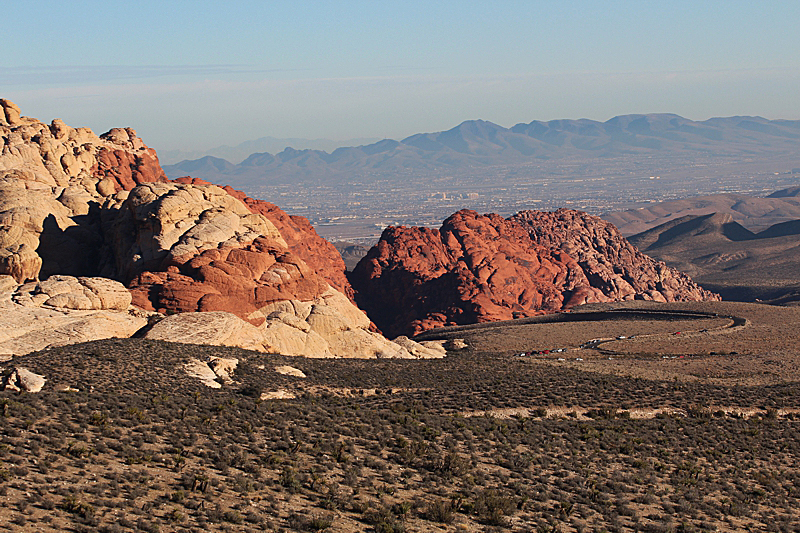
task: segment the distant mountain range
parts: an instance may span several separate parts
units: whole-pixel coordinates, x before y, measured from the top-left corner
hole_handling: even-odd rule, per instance
[[[207,156],[223,159],[235,164],[241,162],[253,153],[266,152],[279,152],[288,147],[292,147],[296,149],[310,149],[330,152],[340,147],[375,142],[380,138],[357,138],[340,141],[328,139],[281,138],[267,136],[254,140],[246,141],[234,146],[225,145],[205,150],[159,150],[159,157],[162,164],[172,164],[187,160],[197,159]]]
[[[274,155],[268,152],[255,152],[237,165],[220,157],[208,156],[163,167],[170,177],[189,175],[241,187],[263,184],[290,183],[299,180],[323,180],[339,176],[356,177],[360,175],[438,170],[459,170],[497,165],[514,165],[573,157],[606,158],[635,154],[686,157],[709,156],[762,157],[800,153],[800,120],[770,120],[759,117],[740,116],[694,121],[673,114],[622,115],[603,122],[586,119],[524,122],[508,128],[483,120],[466,121],[448,131],[416,134],[399,141],[387,139],[370,144],[338,148],[330,152],[320,150],[287,148]]]

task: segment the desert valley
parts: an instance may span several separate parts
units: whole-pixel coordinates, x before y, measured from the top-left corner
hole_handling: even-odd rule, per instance
[[[289,163],[265,155],[246,170],[174,176],[132,128],[115,128],[102,135],[55,120],[48,124],[25,115],[9,99],[0,102],[0,531],[151,532],[251,531],[410,532],[449,531],[800,531],[800,333],[800,191],[791,171],[797,121],[719,121],[701,125],[672,115],[616,123],[607,146],[635,152],[681,145],[677,159],[696,149],[668,132],[655,147],[651,132],[674,127],[701,143],[730,138],[745,152],[771,134],[782,138],[753,168],[773,156],[787,169],[762,189],[708,194],[641,205],[639,188],[615,211],[564,208],[477,213],[468,191],[447,191],[437,200],[466,200],[433,222],[391,225],[370,241],[331,244],[305,217],[257,197],[253,166],[275,171],[271,192],[285,187]],[[499,164],[478,140],[488,129],[496,145],[520,160],[542,149],[559,162],[603,139],[597,122],[503,128],[487,123],[461,125],[459,131],[340,151],[304,154],[314,162],[303,171],[334,175],[392,160],[412,162],[427,173],[452,162],[452,151],[489,174]],[[710,165],[722,176],[739,152]]]

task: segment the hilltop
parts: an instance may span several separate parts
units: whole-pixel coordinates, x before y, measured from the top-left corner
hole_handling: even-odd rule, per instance
[[[685,272],[703,286],[721,293],[725,299],[751,301],[755,299],[772,300],[783,303],[797,300],[800,289],[800,264],[797,251],[800,246],[800,221],[794,220],[779,223],[755,233],[741,225],[729,213],[714,213],[705,215],[685,215],[628,238],[629,241],[647,254]]]
[[[641,208],[605,213],[602,218],[614,224],[623,235],[629,236],[643,232],[681,217],[709,215],[713,214],[728,215],[736,222],[755,232],[762,231],[773,225],[800,219],[800,187],[791,187],[772,192],[764,197],[760,197],[748,194],[724,194],[704,195],[655,203]]]

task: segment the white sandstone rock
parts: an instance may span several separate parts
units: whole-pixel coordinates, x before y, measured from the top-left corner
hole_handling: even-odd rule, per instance
[[[299,369],[286,365],[285,365],[275,367],[275,372],[279,373],[279,374],[302,378],[307,378],[306,374]]]
[[[4,381],[4,390],[23,391],[33,393],[40,392],[44,386],[46,381],[44,376],[34,373],[23,367],[18,367],[13,369],[6,377]]]

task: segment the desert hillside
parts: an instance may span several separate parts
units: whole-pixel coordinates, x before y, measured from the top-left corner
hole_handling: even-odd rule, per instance
[[[800,187],[791,187],[772,192],[765,197],[742,194],[717,194],[659,202],[648,206],[629,210],[606,213],[601,218],[612,223],[626,236],[642,233],[655,227],[682,217],[710,215],[716,213],[730,216],[732,220],[755,232],[760,232],[773,225],[800,219]]]
[[[438,360],[332,360],[284,357],[230,347],[197,346],[144,339],[111,339],[49,349],[16,358],[2,369],[6,390],[0,393],[0,529],[8,531],[324,531],[350,533],[365,531],[451,532],[614,529],[651,531],[797,529],[797,479],[800,363],[797,352],[798,310],[771,306],[713,302],[679,303],[630,302],[583,306],[568,314],[457,328],[429,338],[464,339],[469,346]],[[36,377],[44,378],[40,393],[13,391]]]
[[[729,214],[716,213],[707,215],[686,215],[636,235],[629,237],[630,241],[645,253],[686,273],[705,287],[720,293],[727,300],[752,301],[756,299],[784,303],[796,301],[800,286],[800,238],[799,221],[795,220],[776,224],[756,233],[742,226]]]

